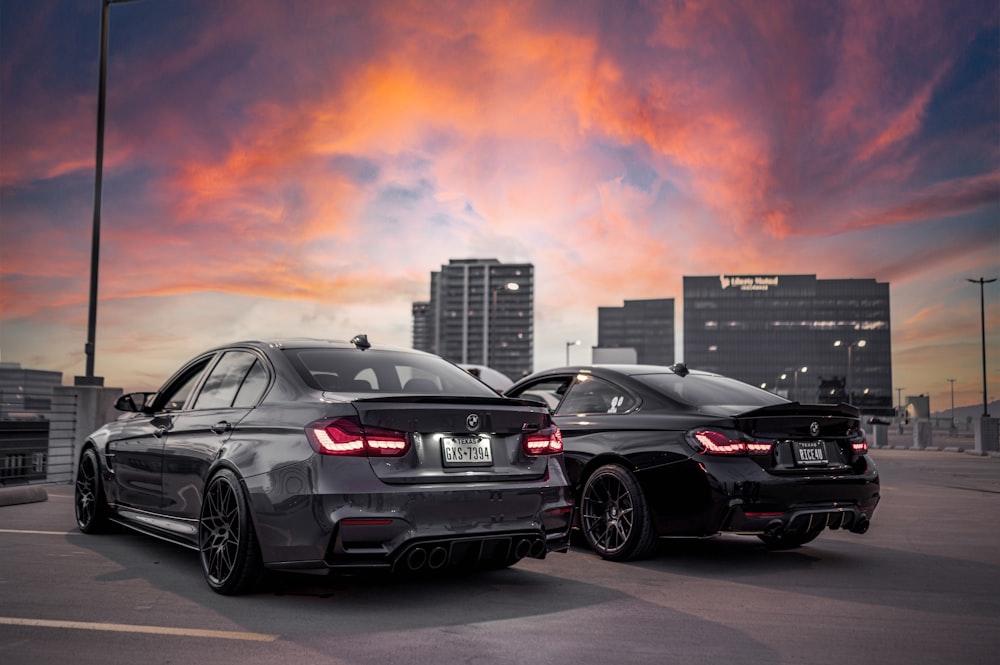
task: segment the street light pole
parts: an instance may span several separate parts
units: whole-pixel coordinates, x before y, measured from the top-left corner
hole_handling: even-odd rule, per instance
[[[573,341],[566,341],[566,365],[569,366],[570,362],[570,347],[582,344],[582,340],[577,340]]]
[[[955,421],[954,389],[954,385],[957,380],[953,378],[946,379],[951,385],[951,420],[949,430],[950,435],[955,435],[957,432]]]
[[[865,339],[848,342],[844,342],[840,340],[834,341],[834,346],[841,346],[846,344],[848,353],[847,375],[845,381],[845,388],[848,394],[848,404],[853,405],[853,397],[852,392],[853,388],[852,365],[852,350],[854,347],[863,348],[867,343]]]
[[[84,377],[76,377],[76,385],[103,386],[103,378],[94,376],[99,261],[103,168],[108,50],[110,11],[110,5],[133,0],[102,0],[99,70],[99,80],[96,137],[94,206],[93,213],[88,316],[87,341],[85,345],[86,366]]]
[[[508,282],[492,289],[492,301],[491,314],[488,329],[489,327],[488,354],[488,359],[486,364],[490,367],[496,369],[495,348],[495,338],[496,328],[495,319],[497,314],[498,294],[501,291],[517,291],[521,286],[516,282]]]
[[[982,349],[982,365],[983,387],[983,417],[989,417],[987,397],[986,353],[985,318],[984,284],[995,282],[997,278],[985,279],[981,277],[979,280],[966,278],[968,282],[980,284],[981,308],[981,327]]]

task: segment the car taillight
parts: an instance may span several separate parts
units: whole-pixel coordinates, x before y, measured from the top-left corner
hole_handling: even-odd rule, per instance
[[[868,445],[866,440],[867,439],[863,438],[859,441],[855,441],[851,443],[852,451],[856,454],[860,455],[868,452]]]
[[[311,445],[317,453],[331,455],[380,457],[404,455],[408,449],[408,439],[406,433],[382,428],[363,426],[355,419],[347,418],[318,421],[306,426],[306,433]]]
[[[690,438],[694,443],[695,450],[702,454],[726,456],[753,455],[769,455],[772,449],[772,442],[748,440],[735,433],[732,435],[714,430],[699,430],[690,434]]]
[[[523,450],[527,455],[532,456],[555,454],[563,452],[563,444],[561,432],[558,427],[553,424],[534,432],[524,433],[522,443]]]

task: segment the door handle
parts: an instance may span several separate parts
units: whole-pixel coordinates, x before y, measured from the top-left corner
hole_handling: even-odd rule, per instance
[[[214,425],[210,428],[213,433],[218,434],[222,434],[232,429],[232,425],[227,421],[220,421]]]

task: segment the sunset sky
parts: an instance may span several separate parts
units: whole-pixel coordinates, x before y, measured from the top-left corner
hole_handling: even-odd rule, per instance
[[[820,279],[871,278],[890,283],[894,392],[930,395],[933,412],[949,408],[951,377],[957,406],[982,403],[980,288],[966,279],[1000,277],[1000,6],[995,0],[875,1],[782,0],[568,1],[141,0],[111,6],[96,370],[108,386],[153,390],[188,357],[218,343],[269,336],[345,338],[364,331],[375,344],[412,344],[411,303],[429,297],[429,273],[454,258],[490,258],[535,264],[535,369],[564,364],[567,340],[582,339],[571,359],[584,363],[597,339],[597,308],[644,298],[674,298],[680,336],[683,275],[814,274]],[[62,371],[66,384],[84,372],[92,224],[101,1],[97,0],[0,0],[0,359],[30,368]],[[1000,397],[1000,287],[985,285],[989,398]]]

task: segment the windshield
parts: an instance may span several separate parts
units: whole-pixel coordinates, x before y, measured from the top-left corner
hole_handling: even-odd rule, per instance
[[[702,375],[690,374],[684,377],[671,373],[634,375],[634,378],[678,402],[699,407],[710,406],[720,406],[759,407],[789,402],[780,396],[731,378],[715,375]]]
[[[304,381],[315,389],[333,392],[364,393],[410,393],[497,397],[496,393],[471,374],[439,357],[415,352],[332,348],[306,348],[302,349],[287,349],[285,353]]]

